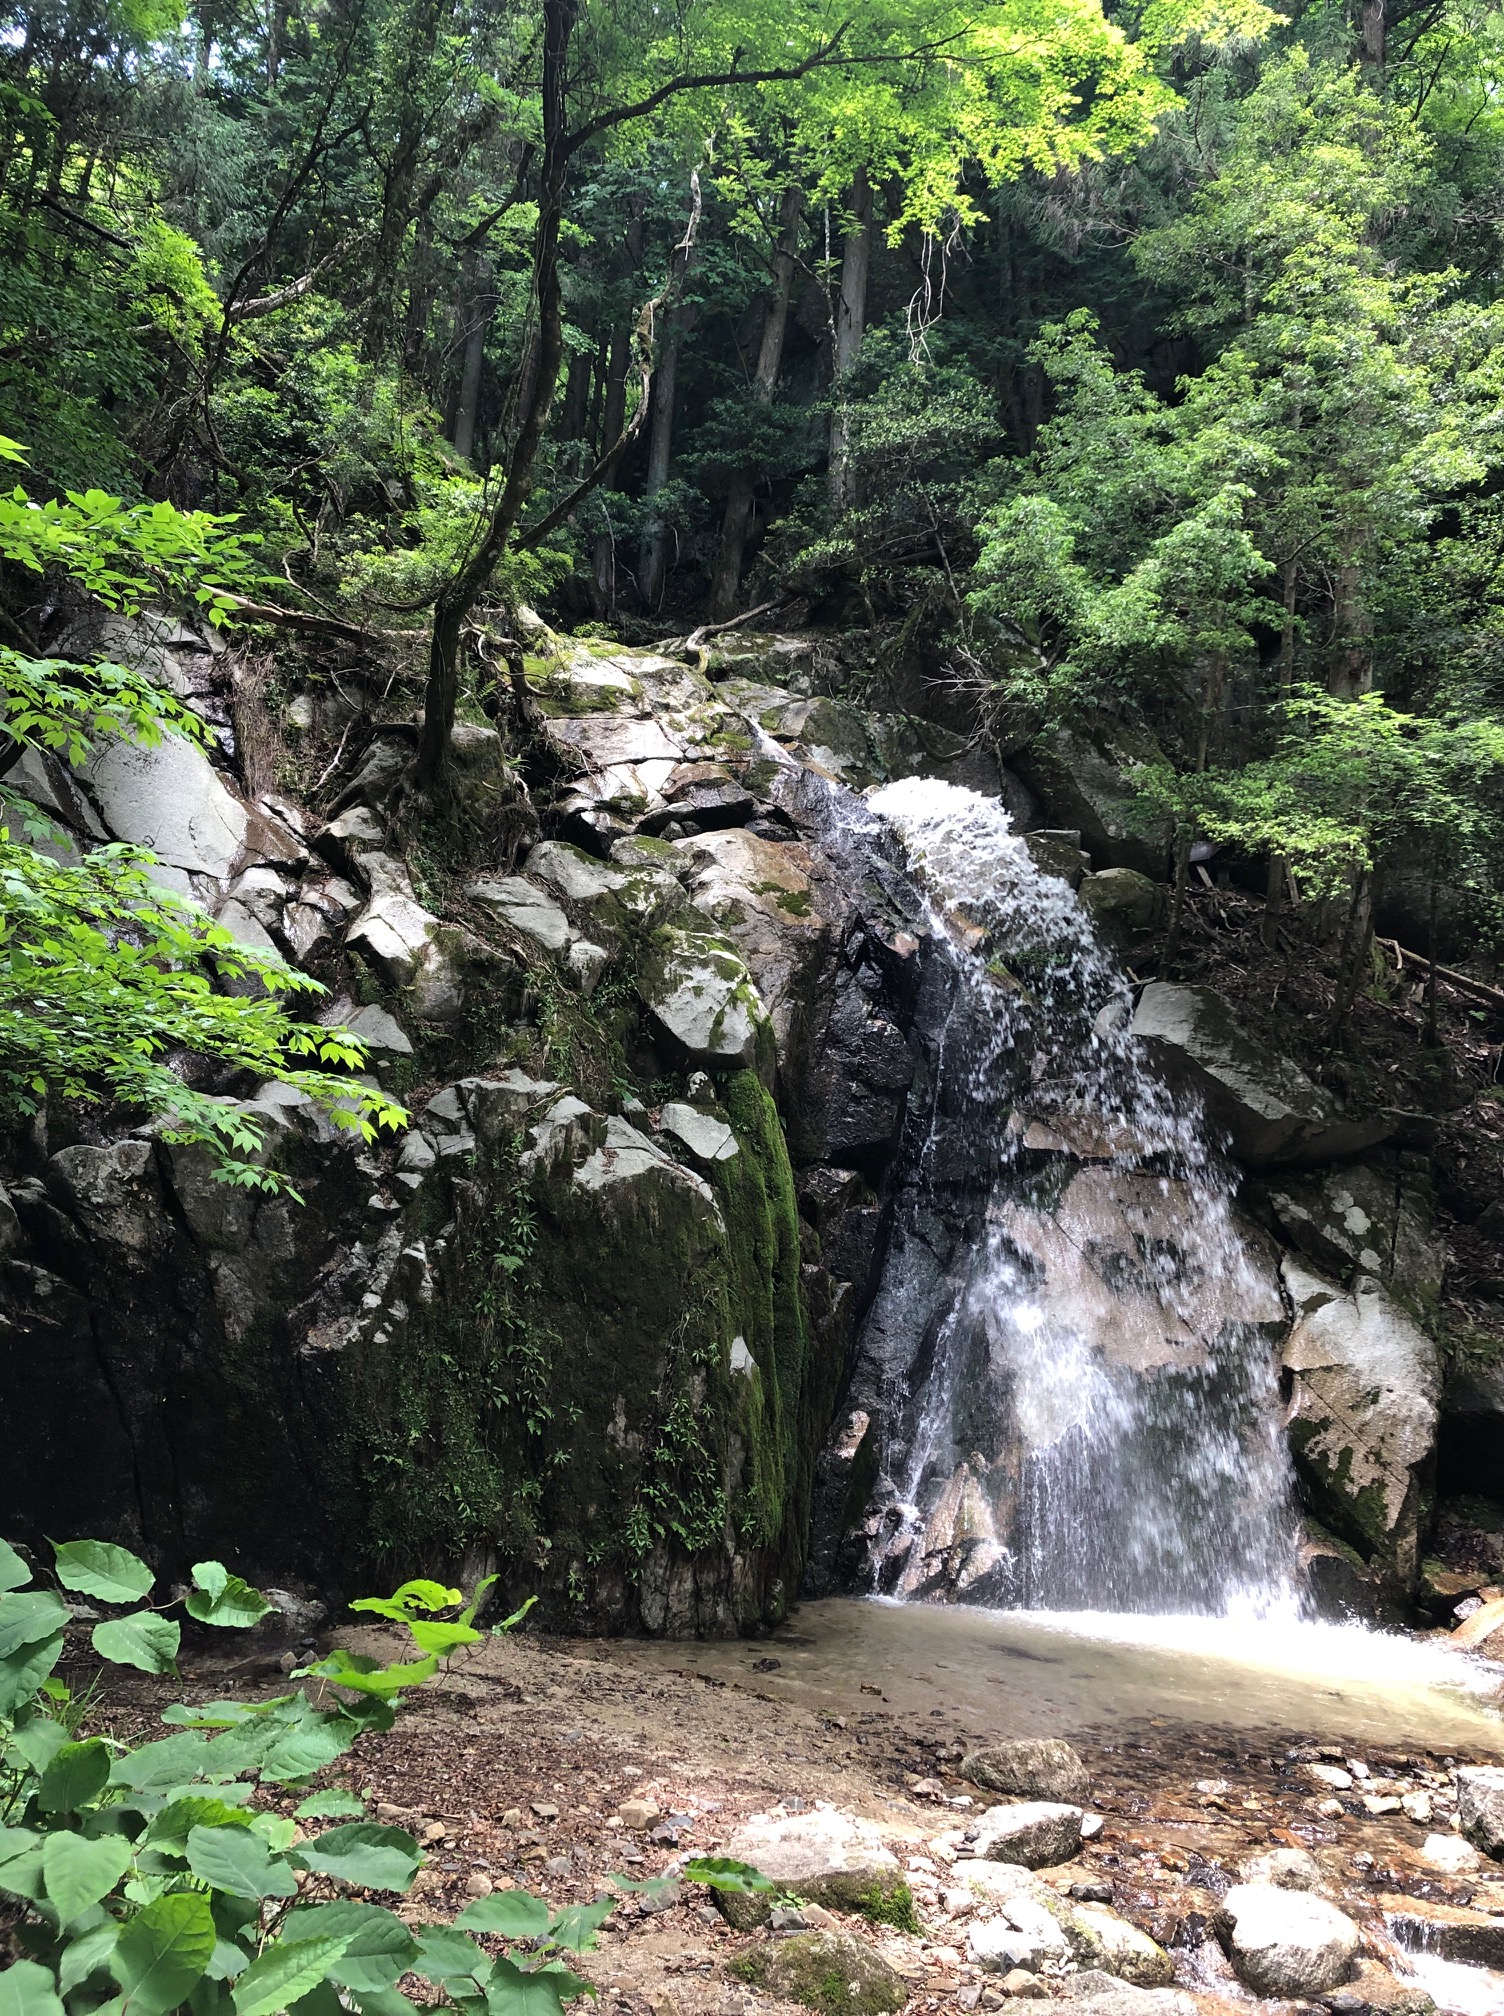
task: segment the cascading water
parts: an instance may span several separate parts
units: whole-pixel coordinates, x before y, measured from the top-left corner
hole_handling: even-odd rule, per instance
[[[1222,1612],[1294,1607],[1290,1486],[1270,1336],[1282,1313],[1266,1273],[1255,1266],[1231,1211],[1231,1186],[1198,1110],[1153,1075],[1129,1035],[1130,983],[1101,945],[1065,880],[1041,872],[998,801],[933,780],[911,779],[875,791],[860,810],[848,803],[846,844],[899,855],[926,911],[934,949],[927,984],[933,991],[929,1117],[900,1200],[886,1271],[867,1324],[890,1368],[883,1475],[868,1524],[870,1584],[898,1596],[1053,1609]]]

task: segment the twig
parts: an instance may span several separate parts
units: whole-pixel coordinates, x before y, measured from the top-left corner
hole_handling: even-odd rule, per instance
[[[707,638],[741,627],[757,616],[785,606],[790,598],[786,596],[780,596],[756,606],[730,619],[715,623],[702,625],[683,639],[664,638],[651,648],[658,651],[667,651],[675,649],[692,650],[700,648]]]
[[[354,719],[346,723],[335,752],[329,763],[316,781],[312,789],[316,793],[327,780],[337,766]]]
[[[1434,967],[1438,980],[1444,981],[1457,991],[1504,1011],[1504,991],[1439,964]],[[1406,961],[1417,968],[1430,969],[1430,960],[1399,945],[1397,940],[1378,939],[1379,943],[1393,952],[1402,971]]]

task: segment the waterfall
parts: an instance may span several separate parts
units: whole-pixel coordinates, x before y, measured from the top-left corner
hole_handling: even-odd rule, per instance
[[[1042,872],[996,800],[934,780],[908,779],[846,806],[847,844],[896,858],[929,925],[924,1035],[931,1073],[922,1129],[910,1143],[887,1264],[864,1334],[886,1371],[884,1467],[867,1525],[870,1585],[901,1597],[1050,1609],[1225,1613],[1293,1606],[1293,1526],[1273,1341],[1282,1312],[1267,1269],[1258,1267],[1232,1210],[1232,1181],[1198,1107],[1157,1078],[1128,1034],[1131,982],[1100,942],[1066,880]]]

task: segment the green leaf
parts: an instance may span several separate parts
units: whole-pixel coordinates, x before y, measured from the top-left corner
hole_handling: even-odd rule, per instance
[[[39,1901],[42,1895],[42,1836],[29,1828],[0,1828],[0,1890],[31,1901]]]
[[[91,1839],[69,1832],[59,1831],[47,1834],[42,1851],[44,1882],[48,1900],[56,1907],[61,1924],[67,1925],[113,1890],[132,1861],[131,1841],[116,1833]]]
[[[216,1934],[208,1898],[200,1894],[176,1893],[157,1898],[123,1926],[111,1960],[111,1969],[137,2016],[163,2016],[182,2002],[196,1982],[203,1976],[215,1948]]]
[[[218,1563],[198,1564],[194,1571],[195,1582],[205,1570],[216,1569],[221,1580],[216,1590],[204,1585],[190,1592],[184,1601],[187,1611],[197,1621],[225,1628],[251,1628],[274,1607],[263,1595],[238,1576],[227,1574]]]
[[[59,1597],[49,1591],[27,1591],[0,1596],[0,1659],[5,1659],[24,1646],[40,1643],[63,1631],[68,1620],[68,1611]]]
[[[415,2005],[395,1987],[375,1990],[351,1990],[350,1994],[362,2016],[419,2016]]]
[[[333,1964],[341,1958],[350,1942],[350,1935],[292,1941],[284,1939],[269,1947],[238,1979],[233,1992],[237,2016],[276,2016],[321,1982]]]
[[[471,1932],[497,1934],[509,1940],[541,1938],[547,1935],[551,1918],[550,1907],[541,1899],[523,1890],[500,1891],[469,1904],[457,1917],[455,1924]]]
[[[249,1827],[196,1825],[187,1836],[186,1859],[194,1874],[216,1889],[258,1900],[296,1895],[296,1874],[284,1863],[274,1858],[264,1840]]]
[[[283,1731],[264,1756],[259,1773],[262,1782],[283,1782],[310,1777],[345,1753],[364,1731],[359,1722],[337,1712],[322,1714],[313,1711],[306,1719]]]
[[[250,1963],[252,1956],[232,1941],[222,1937],[217,1939],[214,1951],[206,1971],[209,1978],[219,1981],[233,1980],[243,1973]],[[254,1920],[251,1927],[254,1933]]]
[[[37,1642],[25,1644],[0,1661],[0,1715],[11,1716],[20,1703],[34,1695],[47,1679],[61,1654],[64,1640],[60,1630],[56,1635]]]
[[[503,1955],[495,1960],[486,1989],[486,2004],[491,2016],[560,2016],[564,1997],[576,1980],[575,1976],[548,1969],[527,1973]],[[579,1993],[584,1983],[572,1987],[572,1993]]]
[[[118,1936],[119,1926],[113,1920],[92,1928],[71,1942],[61,1954],[59,1973],[61,1991],[65,1997],[94,1973],[106,1970]]]
[[[112,1766],[111,1779],[113,1784],[139,1791],[166,1791],[204,1774],[209,1750],[209,1743],[200,1736],[185,1732],[140,1747],[117,1758]]]
[[[329,1968],[329,1978],[353,1992],[369,1992],[388,1987],[413,1966],[419,1949],[410,1929],[391,1912],[375,1904],[342,1899],[328,1904],[300,1907],[290,1913],[284,1925],[284,1935],[298,1940],[317,1937],[349,1937],[349,1943],[341,1958]]]
[[[685,1862],[682,1873],[683,1878],[731,1894],[749,1894],[774,1891],[776,1885],[752,1865],[728,1857],[698,1857]]]
[[[181,1633],[178,1622],[142,1610],[124,1618],[107,1621],[96,1626],[91,1636],[92,1647],[102,1657],[114,1663],[131,1666],[152,1674],[174,1673]]]
[[[56,1979],[48,1968],[30,1960],[16,1960],[0,1976],[0,2016],[63,2016],[63,2005],[58,1995]]]
[[[295,1816],[300,1819],[361,1817],[365,1811],[364,1803],[354,1794],[346,1790],[335,1788],[310,1795],[294,1808]]]
[[[249,1828],[252,1816],[211,1794],[188,1794],[173,1800],[149,1824],[142,1843],[166,1853],[185,1853],[189,1834],[197,1827],[217,1828],[234,1826]]]
[[[43,1773],[38,1792],[38,1801],[43,1811],[56,1814],[73,1813],[97,1800],[110,1782],[111,1756],[108,1745],[96,1738],[81,1742],[63,1743]]]
[[[23,1559],[8,1543],[0,1538],[0,1592],[22,1588],[32,1580],[32,1572]]]
[[[472,1978],[483,1985],[489,1974],[491,1965],[490,1957],[470,1937],[455,1928],[439,1925],[420,1927],[417,1937],[418,1955],[412,1969],[437,1986],[451,1979]]]
[[[70,1740],[68,1730],[60,1723],[43,1714],[37,1714],[28,1722],[13,1731],[9,1749],[19,1754],[39,1777],[57,1754]]]
[[[297,1851],[298,1858],[307,1869],[337,1877],[353,1886],[406,1892],[418,1869],[421,1854],[416,1840],[402,1830],[369,1822],[359,1822],[325,1831]]]
[[[618,1900],[608,1897],[587,1905],[568,1906],[554,1918],[549,1927],[549,1938],[557,1946],[576,1953],[593,1950],[597,1943],[596,1934],[615,1908]]]
[[[195,1564],[192,1570],[192,1581],[195,1588],[205,1593],[211,1602],[217,1599],[227,1586],[229,1579],[229,1573],[221,1562],[212,1561]]]
[[[109,1603],[124,1604],[142,1601],[150,1590],[155,1579],[149,1567],[130,1551],[110,1543],[88,1540],[54,1544],[57,1576],[65,1587]]]

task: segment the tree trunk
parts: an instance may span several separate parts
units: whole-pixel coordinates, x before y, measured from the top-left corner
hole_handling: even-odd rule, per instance
[[[473,461],[478,418],[486,336],[491,319],[492,303],[488,274],[481,262],[473,261],[460,291],[465,322],[461,377],[452,438],[456,453],[468,461]]]
[[[1428,916],[1428,961],[1426,989],[1425,1043],[1433,1050],[1439,1046],[1437,981],[1438,975],[1437,943],[1438,939],[1439,877],[1433,860],[1430,874]]]
[[[534,263],[538,308],[537,361],[526,406],[519,409],[518,431],[503,488],[481,541],[440,592],[435,607],[417,772],[420,785],[431,793],[447,774],[458,689],[459,645],[465,619],[490,580],[531,491],[535,464],[564,350],[559,244],[568,161],[565,103],[566,65],[578,0],[543,0],[543,68],[541,106],[544,138]]]
[[[865,170],[858,170],[853,180],[851,196],[852,230],[845,236],[835,323],[833,359],[833,408],[831,424],[828,475],[829,504],[832,517],[840,515],[852,502],[852,474],[850,464],[850,423],[845,382],[858,357],[864,332],[870,248],[871,192]]]
[[[417,0],[402,36],[407,53],[400,78],[397,128],[385,179],[378,237],[369,262],[374,284],[367,308],[363,350],[368,362],[382,355],[390,329],[404,241],[412,215],[412,198],[426,134],[423,80],[435,53],[441,22],[442,0]]]
[[[654,501],[667,483],[670,469],[678,361],[683,344],[697,317],[697,308],[683,303],[675,310],[666,333],[655,374],[647,475],[644,492],[647,511],[639,562],[639,590],[644,607],[656,610],[661,600],[667,572],[668,529],[656,509]]]
[[[1334,697],[1352,700],[1371,690],[1373,678],[1370,648],[1372,622],[1363,597],[1360,558],[1361,538],[1351,530],[1343,535],[1336,572],[1333,600],[1333,649],[1328,675],[1328,692]]]
[[[1290,558],[1282,566],[1283,606],[1284,610],[1278,666],[1278,691],[1281,702],[1288,701],[1293,685],[1296,601],[1298,576],[1297,560]],[[1261,927],[1262,942],[1269,950],[1276,947],[1287,870],[1286,857],[1277,851],[1270,855],[1267,874],[1265,909]]]
[[[1361,0],[1361,62],[1365,80],[1375,89],[1382,88],[1385,76],[1387,15],[1386,0]]]
[[[803,198],[802,189],[792,184],[785,192],[780,210],[780,232],[772,263],[772,285],[767,304],[752,392],[753,406],[764,411],[772,405],[781,366],[792,278],[796,259]],[[753,514],[755,472],[745,467],[736,471],[727,500],[718,565],[709,603],[710,620],[717,622],[731,618],[736,608],[745,543]]]
[[[1172,974],[1179,958],[1188,885],[1193,832],[1192,823],[1182,819],[1177,827],[1172,905],[1163,955],[1163,970],[1167,975]]]
[[[1345,926],[1338,965],[1338,984],[1327,1034],[1329,1042],[1335,1042],[1346,1022],[1355,998],[1372,941],[1373,923],[1370,876],[1365,869],[1357,874]]]
[[[602,453],[621,433],[625,420],[627,376],[631,359],[631,322],[623,318],[612,332],[600,443],[597,453]],[[592,607],[597,618],[605,616],[614,598],[614,541],[608,530],[597,534],[593,549],[591,591]]]

